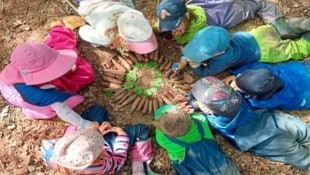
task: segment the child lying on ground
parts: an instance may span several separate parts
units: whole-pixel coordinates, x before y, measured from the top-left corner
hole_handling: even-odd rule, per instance
[[[211,127],[217,131],[226,138],[238,149],[242,151],[248,151],[254,154],[276,161],[284,162],[293,165],[306,171],[309,171],[310,165],[309,153],[310,143],[310,126],[296,117],[279,111],[264,110],[253,110],[240,94],[215,77],[205,77],[194,83],[189,100],[189,104],[196,109],[202,112],[207,120],[209,121]]]
[[[214,0],[216,1],[206,0],[191,0],[187,1],[179,0],[162,0],[157,7],[157,16],[160,24],[155,24],[155,26],[159,25],[159,30],[162,32],[171,31],[174,38],[178,43],[184,44],[189,42],[197,32],[207,26],[220,26],[229,29],[250,18],[260,17],[266,24],[272,24],[276,29],[282,39],[301,37],[300,35],[293,32],[290,27],[295,26],[300,21],[291,20],[287,22],[280,8],[274,3],[268,0],[230,0],[222,1]]]
[[[2,71],[0,75],[0,90],[2,95],[8,102],[21,108],[25,116],[32,119],[45,119],[54,117],[56,114],[52,109],[50,105],[56,102],[62,102],[71,107],[72,108],[84,101],[83,97],[77,94],[81,89],[92,83],[95,77],[94,71],[91,65],[83,58],[79,56],[79,52],[77,49],[77,38],[74,32],[60,22],[55,24],[50,30],[47,39],[46,43],[26,42],[18,45],[13,51],[10,58],[10,63]]]
[[[150,130],[145,124],[136,124],[125,127],[124,129],[111,125],[108,113],[104,107],[97,105],[92,105],[82,113],[79,117],[82,120],[87,120],[99,123],[100,127],[99,126],[91,128],[85,127],[70,126],[65,135],[61,139],[46,140],[42,141],[41,149],[44,161],[46,162],[49,167],[62,172],[67,172],[75,174],[114,174],[122,168],[128,155],[128,150],[132,151],[133,160],[132,165],[132,174],[137,175],[150,175],[154,174],[149,165],[153,157],[153,151],[150,136]],[[74,124],[79,124],[71,121],[77,114],[69,108],[63,111],[61,107],[56,110],[58,115],[62,115],[62,117]]]
[[[84,25],[79,29],[79,33],[82,39],[88,42],[92,43],[92,45],[96,47],[99,46],[109,47],[113,49],[117,49],[121,51],[131,51],[135,52],[139,54],[144,54],[152,52],[157,49],[157,42],[156,38],[148,21],[141,12],[137,11],[134,7],[134,5],[131,0],[122,0],[118,1],[104,0],[82,0],[79,4],[78,10],[79,14],[85,18],[88,24]]]
[[[249,103],[249,104],[255,108],[283,109],[290,110],[310,109],[310,59],[303,61],[294,61],[271,65],[257,62],[250,63],[232,71],[234,75],[226,77],[223,81],[226,85],[230,85],[235,90],[241,92],[241,93]]]
[[[154,123],[156,127],[155,133],[158,144],[166,150],[174,168],[178,174],[183,175],[198,174],[221,175],[236,175],[240,174],[236,166],[220,149],[214,139],[214,137],[209,128],[207,120],[205,120],[204,116],[198,113],[192,114],[187,114],[180,110],[178,106],[170,105],[165,105],[156,110]]]
[[[269,25],[260,26],[249,32],[237,32],[230,36],[230,34],[226,29],[215,26],[209,26],[199,31],[195,36],[183,49],[183,56],[178,66],[181,71],[188,63],[195,73],[202,77],[211,75],[215,75],[229,68],[236,68],[245,64],[256,61],[270,63],[284,62],[290,59],[295,60],[300,60],[310,56],[310,17],[309,20],[309,28],[302,31],[303,33],[301,39],[293,40],[288,39],[284,40],[280,38],[273,26]]]

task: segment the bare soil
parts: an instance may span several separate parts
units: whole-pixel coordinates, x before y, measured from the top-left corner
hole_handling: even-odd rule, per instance
[[[58,173],[46,167],[42,161],[39,149],[41,140],[59,137],[62,135],[66,124],[56,118],[52,120],[26,120],[20,111],[22,110],[9,104],[0,96],[0,140],[1,144],[0,157],[0,174],[10,175],[15,174],[22,175],[27,174],[46,175],[53,175]],[[75,11],[62,0],[2,0],[0,3],[0,40],[1,45],[0,50],[0,70],[2,70],[9,61],[9,57],[12,50],[17,44],[27,41],[36,41],[43,42],[50,27],[50,22],[69,15],[76,15]],[[86,102],[76,108],[77,112],[81,112],[88,106],[94,103],[103,104],[109,111],[114,125],[122,126],[138,122],[147,124],[151,126],[152,116],[150,113],[144,114],[139,111],[129,114],[130,105],[123,108],[119,108],[119,104],[115,103],[104,90],[103,79],[103,69],[110,65],[112,57],[117,53],[113,50],[102,48],[94,48],[89,44],[79,39],[79,48],[81,55],[87,59],[93,66],[96,72],[96,81],[80,93],[86,98]],[[249,175],[264,174],[283,175],[297,175],[310,174],[286,164],[270,161],[266,159],[254,156],[248,153],[242,153],[232,148],[223,138],[216,134],[218,142],[226,154],[235,161],[242,174]],[[310,16],[310,12],[309,8],[310,4],[309,0],[297,0],[293,1],[281,0],[274,0],[283,10],[286,16],[291,17],[297,17]],[[168,33],[157,34],[160,50],[160,54],[172,62],[177,61],[180,57],[182,45],[176,44]],[[155,157],[151,167],[159,173],[166,174],[175,174],[169,162],[166,152],[158,146],[154,138]],[[160,0],[136,0],[135,2],[137,9],[141,10],[147,17],[152,24],[156,21],[155,14],[155,9]],[[262,21],[258,20],[250,20],[234,28],[232,31],[239,30],[248,30],[262,24]],[[287,111],[298,116],[309,124],[310,122],[310,110],[305,111]],[[131,174],[131,162],[129,158],[124,167],[118,174]],[[187,79],[197,78],[188,69],[185,74]],[[146,80],[152,83],[153,79],[149,76],[155,76],[150,73]],[[218,76],[222,77],[225,73]]]

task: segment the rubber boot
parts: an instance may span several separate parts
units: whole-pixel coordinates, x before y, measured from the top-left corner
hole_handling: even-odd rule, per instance
[[[305,40],[310,42],[310,31],[308,32],[306,32],[302,34],[302,38],[306,39]]]
[[[289,29],[287,22],[287,21],[284,17],[280,18],[272,22],[271,25],[273,25],[278,33],[280,35],[281,39],[295,39],[300,37],[302,35],[293,32],[293,31]]]
[[[294,18],[289,20],[288,21],[288,25],[289,29],[295,33],[301,34],[300,33],[310,32],[310,18]]]

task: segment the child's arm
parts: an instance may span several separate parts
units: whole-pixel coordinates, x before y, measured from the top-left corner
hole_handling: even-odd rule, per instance
[[[112,157],[113,161],[111,165],[113,165],[113,170],[116,171],[117,171],[121,168],[122,168],[127,158],[128,151],[129,147],[129,139],[125,131],[119,127],[112,127],[111,130],[111,132],[115,132],[117,135],[115,139],[114,145],[113,148]],[[111,168],[112,170],[112,167],[110,167]]]
[[[79,114],[74,111],[64,103],[60,103],[58,102],[51,105],[52,109],[57,113],[58,117],[67,122],[73,125],[74,125],[78,128],[88,128],[90,127],[95,129],[99,128],[99,124],[97,122],[93,122],[83,119]]]
[[[65,25],[61,23],[56,25],[51,28],[47,37],[47,39],[45,43],[50,47],[56,49],[56,50],[67,49],[73,50],[77,52],[78,54],[77,45],[77,38],[75,33],[70,29],[64,26]]]

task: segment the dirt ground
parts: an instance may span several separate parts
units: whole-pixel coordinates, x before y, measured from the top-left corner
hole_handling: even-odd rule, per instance
[[[20,108],[10,105],[1,98],[0,101],[0,140],[1,144],[0,155],[0,174],[10,175],[15,174],[22,175],[27,174],[46,175],[52,175],[58,173],[47,168],[42,161],[39,150],[40,146],[40,140],[45,139],[55,138],[62,135],[65,124],[56,118],[52,120],[43,120],[37,121],[25,119],[21,112]],[[1,0],[0,3],[0,41],[1,45],[0,50],[0,69],[1,71],[8,62],[10,53],[17,44],[26,41],[38,41],[43,42],[48,31],[51,21],[70,15],[76,15],[75,11],[62,0]],[[147,124],[151,126],[152,115],[140,112],[136,112],[129,114],[130,107],[118,109],[119,105],[114,102],[104,90],[104,85],[102,80],[103,74],[103,69],[111,60],[110,56],[116,53],[111,50],[103,48],[94,48],[84,41],[79,40],[79,49],[82,55],[93,65],[96,72],[96,81],[80,93],[87,99],[84,103],[75,109],[80,112],[91,104],[96,103],[103,104],[109,111],[114,125],[122,126],[138,122]],[[267,174],[280,175],[302,175],[308,173],[285,164],[271,161],[254,156],[248,153],[242,153],[234,149],[223,139],[220,136],[216,135],[217,140],[227,155],[234,160],[242,173],[246,175],[263,175]],[[280,0],[275,1],[282,8],[286,16],[291,17],[297,17],[310,16],[310,12],[309,8],[310,4],[310,0],[298,0],[292,1]],[[160,46],[160,55],[173,62],[179,59],[182,46],[172,42],[170,34],[163,34],[157,34],[157,38]],[[165,151],[159,147],[153,139],[155,151],[156,155],[152,164],[153,169],[162,174],[174,174]],[[143,12],[152,23],[156,20],[155,15],[155,9],[160,0],[135,0],[136,7]],[[251,20],[233,29],[234,30],[248,30],[263,23],[259,20]],[[292,114],[295,114],[308,123],[310,123],[310,110],[306,111],[288,111]],[[117,174],[131,174],[130,160],[128,160],[122,170]],[[184,73],[188,76],[192,76],[191,71]]]

